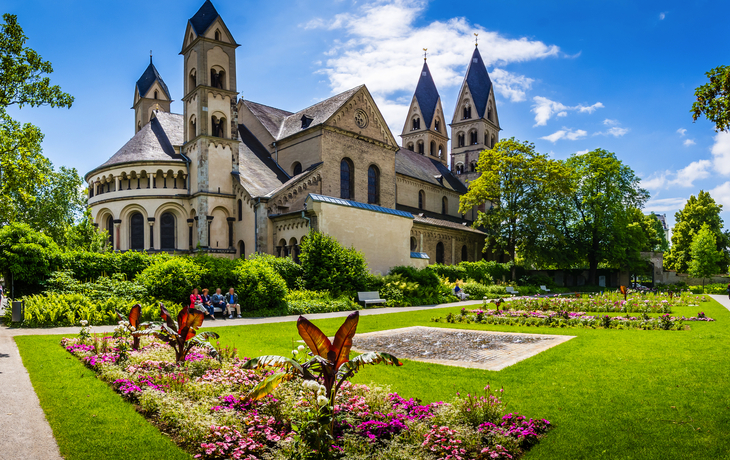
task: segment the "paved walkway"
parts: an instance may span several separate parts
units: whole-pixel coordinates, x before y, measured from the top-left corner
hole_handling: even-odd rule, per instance
[[[730,300],[727,295],[710,295],[708,296],[717,301],[722,305],[729,310],[730,310]]]

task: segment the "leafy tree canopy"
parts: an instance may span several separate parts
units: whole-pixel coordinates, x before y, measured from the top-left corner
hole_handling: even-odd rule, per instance
[[[689,273],[691,276],[703,279],[703,289],[704,287],[704,279],[716,274],[719,268],[719,263],[723,260],[724,256],[723,252],[718,250],[715,234],[707,224],[703,224],[690,246],[691,259],[689,265]]]
[[[696,101],[693,103],[691,111],[694,122],[703,115],[710,121],[715,124],[715,131],[728,131],[730,127],[730,67],[722,65],[713,69],[706,73],[709,82],[695,89]]]
[[[77,251],[98,252],[108,252],[112,249],[109,243],[109,236],[106,230],[99,231],[93,224],[90,209],[86,209],[82,219],[77,223],[67,228],[64,239],[66,248]]]
[[[652,212],[649,217],[652,219],[651,223],[656,233],[658,242],[651,250],[654,251],[665,252],[665,253],[669,251],[669,243],[666,236],[666,233],[662,224],[662,223],[656,215],[656,214]]]

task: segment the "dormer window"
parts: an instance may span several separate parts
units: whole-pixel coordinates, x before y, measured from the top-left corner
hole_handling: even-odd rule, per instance
[[[301,118],[301,129],[305,129],[309,127],[313,121],[313,117],[307,115],[303,115]]]
[[[215,39],[216,41],[220,41],[221,37],[220,31],[218,30],[216,30],[215,33]]]
[[[440,120],[436,120],[434,126],[435,131],[440,132]]]
[[[416,130],[420,129],[420,118],[417,117],[412,120],[412,130]]]
[[[463,119],[469,119],[472,117],[471,114],[471,107],[469,106],[467,106],[463,108]]]

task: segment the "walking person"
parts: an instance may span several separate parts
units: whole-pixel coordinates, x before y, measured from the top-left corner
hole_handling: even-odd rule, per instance
[[[240,306],[238,303],[238,297],[233,288],[231,287],[228,292],[225,296],[226,306],[226,311],[229,315],[228,318],[231,319],[233,318],[233,310],[236,309],[237,318],[241,318],[240,310]]]

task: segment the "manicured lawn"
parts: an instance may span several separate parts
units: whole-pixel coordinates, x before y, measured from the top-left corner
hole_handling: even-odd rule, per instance
[[[694,315],[701,310],[718,321],[712,323],[690,322],[691,331],[660,331],[569,329],[430,323],[429,318],[461,310],[457,308],[361,317],[359,333],[415,325],[487,330],[576,335],[575,339],[498,372],[442,366],[409,361],[401,368],[379,366],[366,368],[355,380],[388,384],[405,397],[418,397],[427,402],[452,398],[455,392],[478,392],[487,384],[504,387],[509,409],[533,417],[545,417],[556,426],[525,458],[532,459],[730,459],[730,312],[714,301],[695,307],[676,308],[673,315]],[[187,457],[108,388],[58,345],[59,336],[17,337],[23,358],[63,453],[68,459],[86,458],[104,451],[107,458],[182,458]],[[240,355],[251,357],[269,353],[287,354],[298,337],[293,322],[250,326],[216,328],[222,343],[237,346]],[[328,335],[334,333],[341,319],[315,321]],[[135,433],[121,438],[109,433]]]

